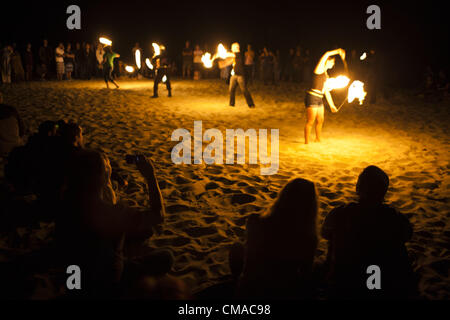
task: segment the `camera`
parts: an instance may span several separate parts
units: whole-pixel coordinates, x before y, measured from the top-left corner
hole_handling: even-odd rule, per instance
[[[125,159],[127,164],[135,164],[139,161],[141,160],[142,156],[136,155],[126,155]]]

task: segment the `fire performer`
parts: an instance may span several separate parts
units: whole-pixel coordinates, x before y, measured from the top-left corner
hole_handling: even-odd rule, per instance
[[[158,86],[160,82],[164,82],[163,78],[165,78],[165,81],[168,92],[168,97],[172,97],[171,91],[171,87],[169,71],[169,60],[167,56],[165,50],[165,46],[159,46],[160,50],[160,54],[155,56],[152,60],[152,64],[156,69],[154,83],[154,89],[153,87],[154,93],[152,98],[158,98]]]
[[[238,85],[243,93],[249,108],[254,108],[255,106],[251,95],[248,89],[245,77],[244,63],[245,61],[244,53],[240,51],[240,46],[238,42],[233,43],[231,48],[232,52],[230,55],[231,57],[227,58],[225,64],[232,64],[233,68],[231,74],[229,86],[230,100],[230,106],[235,107],[235,95],[236,89]]]
[[[324,120],[324,112],[323,97],[325,96],[332,112],[337,112],[338,110],[334,103],[330,92],[330,88],[325,87],[325,83],[328,78],[327,70],[333,68],[335,63],[334,55],[340,55],[343,61],[345,61],[345,50],[341,49],[335,49],[337,50],[328,51],[322,56],[314,70],[311,87],[306,93],[305,103],[307,118],[304,131],[305,137],[305,144],[308,144],[310,139],[310,132],[314,122],[316,122],[315,127],[316,137],[315,142],[320,142],[322,128]]]
[[[117,87],[115,88],[119,88],[118,84],[115,82],[112,76],[112,73],[114,69],[114,59],[121,56],[118,54],[113,52],[110,46],[104,48],[105,54],[104,52],[103,61],[103,74],[106,85],[109,90],[109,82],[111,82]]]

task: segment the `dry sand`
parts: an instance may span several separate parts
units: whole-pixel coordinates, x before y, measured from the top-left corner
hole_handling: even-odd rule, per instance
[[[256,84],[251,87],[257,109],[248,109],[242,96],[238,91],[236,108],[228,107],[227,85],[222,81],[214,80],[196,81],[173,81],[173,98],[166,97],[165,86],[160,87],[160,99],[151,99],[153,81],[119,81],[120,90],[106,90],[102,81],[47,82],[16,85],[9,89],[3,89],[5,102],[15,106],[34,132],[42,120],[74,119],[79,121],[85,130],[85,137],[90,147],[100,147],[132,174],[129,190],[118,195],[132,206],[146,205],[143,180],[134,168],[125,164],[125,154],[139,152],[149,155],[154,160],[167,209],[167,217],[163,230],[149,241],[150,247],[161,246],[170,247],[176,255],[174,274],[186,280],[195,291],[222,280],[229,272],[227,258],[229,246],[236,241],[243,240],[245,219],[249,214],[263,211],[270,206],[281,187],[294,177],[302,177],[316,182],[320,195],[320,226],[324,216],[333,208],[355,198],[356,178],[363,168],[371,164],[381,167],[390,176],[391,184],[386,200],[410,218],[415,232],[412,240],[408,245],[409,252],[415,260],[414,267],[420,276],[420,290],[423,297],[434,299],[448,299],[450,295],[450,281],[448,273],[450,261],[449,191],[450,185],[449,168],[449,100],[430,104],[401,92],[372,106],[346,105],[336,114],[326,113],[322,144],[303,145],[303,127],[305,119],[304,89],[290,83],[275,87]],[[171,162],[171,149],[176,143],[170,141],[172,131],[183,127],[193,132],[193,120],[203,120],[203,129],[218,128],[225,134],[225,129],[276,128],[280,130],[280,169],[276,175],[261,176],[259,165],[175,165]],[[45,242],[47,232],[52,226],[43,224],[40,230],[18,230],[37,243]],[[321,239],[317,255],[318,261],[324,260],[327,243]],[[5,234],[0,241],[4,247]]]

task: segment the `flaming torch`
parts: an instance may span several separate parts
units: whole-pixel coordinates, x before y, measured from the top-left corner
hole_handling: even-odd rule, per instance
[[[359,104],[362,105],[363,102],[367,94],[368,93],[364,91],[364,83],[360,81],[356,80],[350,85],[350,86],[348,90],[348,102],[350,103],[357,99],[359,100]]]
[[[99,40],[99,42],[105,45],[106,46],[110,46],[112,45],[112,41],[104,37],[100,37]]]
[[[366,59],[367,55],[365,51],[360,57],[360,59],[361,61]]]
[[[145,62],[147,66],[150,70],[153,70],[153,65],[151,63],[149,58],[146,58]]]
[[[211,54],[209,52],[205,52],[207,53],[203,54],[201,59],[203,63],[203,65],[207,68],[212,68],[213,64],[213,59],[211,59]]]
[[[156,43],[152,43],[152,44],[154,51],[154,55],[153,57],[160,55],[161,51],[160,46]]]
[[[141,53],[139,49],[138,48],[135,52],[135,55],[136,65],[138,69],[141,69]]]
[[[131,66],[126,66],[125,69],[128,73],[133,73],[134,72],[134,68]]]
[[[328,78],[325,83],[325,87],[329,89],[329,90],[340,89],[345,87],[349,84],[350,80],[348,77],[341,75],[335,78]]]
[[[164,84],[167,80],[167,76],[165,74],[162,79],[162,81]]]

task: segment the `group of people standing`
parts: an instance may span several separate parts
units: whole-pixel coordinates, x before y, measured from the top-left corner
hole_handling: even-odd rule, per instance
[[[18,49],[16,45],[5,45],[0,52],[1,64],[2,83],[8,83],[24,81],[30,81],[36,79],[45,80],[49,80],[52,74],[56,74],[57,81],[65,79],[70,80],[73,78],[89,80],[94,77],[102,77],[105,51],[102,44],[98,44],[95,48],[89,43],[81,43],[77,42],[73,48],[71,43],[65,44],[61,41],[55,49],[49,46],[48,40],[44,39],[38,50],[34,50],[32,44],[28,43],[22,54]]]
[[[279,49],[273,50],[267,47],[263,47],[260,51],[255,51],[250,43],[244,52],[245,79],[250,83],[257,79],[264,82],[264,84],[275,84],[281,81],[299,82],[298,83],[309,81],[310,77],[310,73],[312,68],[310,58],[310,51],[299,46],[289,49],[288,54],[283,54]],[[202,55],[208,50],[202,50],[198,44],[192,47],[190,42],[186,41],[185,46],[182,51],[182,77],[184,78],[197,80],[205,76],[207,69],[203,68]],[[226,79],[230,77],[231,68],[220,68],[220,77]]]

